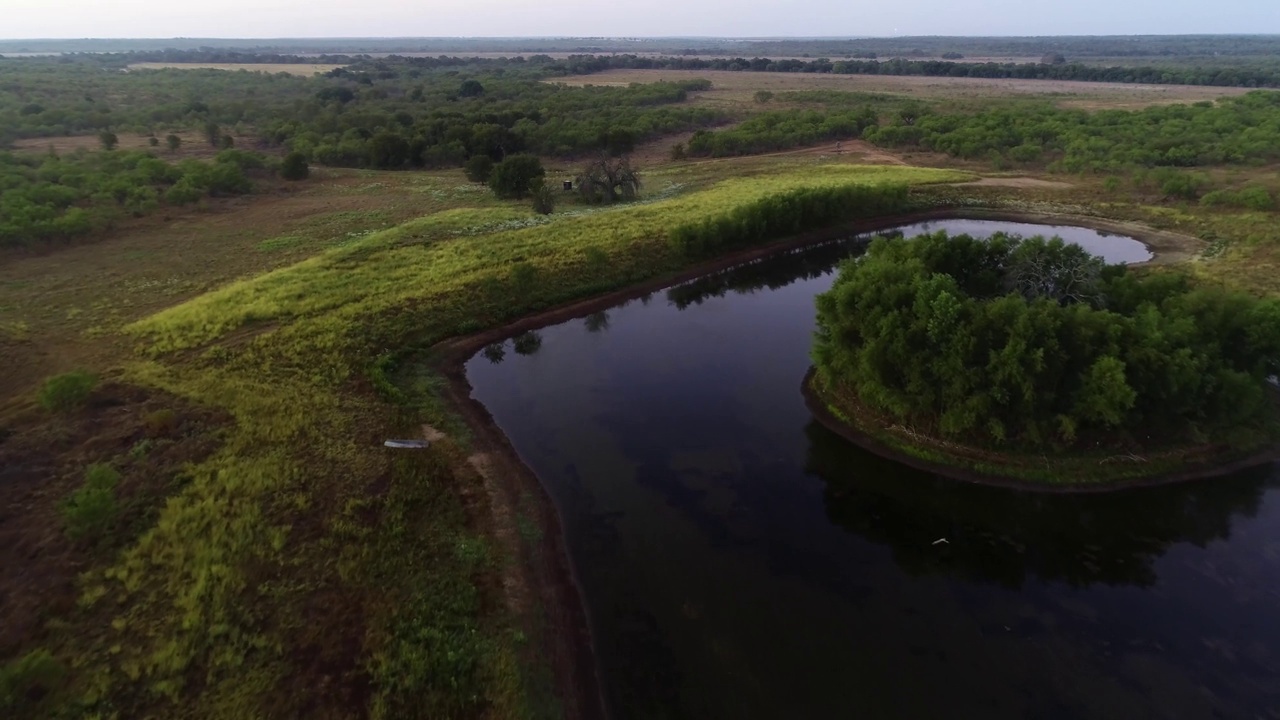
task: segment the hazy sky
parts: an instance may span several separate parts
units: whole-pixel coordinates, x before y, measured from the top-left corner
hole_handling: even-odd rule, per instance
[[[1034,0],[643,0],[628,3],[605,0],[217,0],[213,2],[177,2],[170,0],[0,0],[0,38],[168,37],[547,36],[709,36],[1002,35],[1233,33],[1280,33],[1280,0],[1077,0],[1073,2]]]

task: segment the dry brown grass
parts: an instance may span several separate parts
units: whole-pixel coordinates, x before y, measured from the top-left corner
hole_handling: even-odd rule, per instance
[[[693,94],[696,102],[713,105],[739,105],[752,102],[754,93],[759,90],[775,92],[818,90],[883,93],[924,100],[979,100],[995,98],[1043,99],[1053,101],[1060,106],[1090,109],[1115,108],[1138,108],[1163,104],[1186,103],[1244,94],[1248,89],[1174,85],[1147,85],[1069,81],[822,74],[676,70],[613,70],[596,74],[561,78],[554,81],[572,85],[604,85],[625,86],[631,84],[706,78],[714,84],[712,90]]]
[[[310,76],[324,73],[346,66],[334,64],[312,64],[226,63],[179,63],[145,62],[128,65],[129,69],[209,69],[233,71],[242,70],[251,72],[278,73],[285,73],[302,76]]]

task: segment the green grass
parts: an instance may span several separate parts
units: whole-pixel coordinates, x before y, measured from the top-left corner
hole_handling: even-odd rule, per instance
[[[190,480],[163,508],[157,521],[104,570],[84,574],[80,609],[50,647],[76,669],[73,698],[91,709],[127,717],[184,715],[207,718],[295,716],[312,703],[331,709],[331,716],[420,717],[533,717],[550,705],[534,682],[537,642],[518,642],[526,625],[505,606],[499,573],[515,561],[488,541],[488,505],[480,480],[466,462],[465,437],[450,438],[415,456],[397,455],[380,447],[381,438],[414,434],[422,422],[447,430],[459,428],[429,375],[393,367],[396,353],[488,327],[530,312],[680,270],[691,261],[670,248],[666,232],[683,222],[725,212],[775,192],[813,185],[946,182],[966,177],[952,172],[893,167],[810,166],[716,184],[708,189],[627,206],[535,216],[522,204],[453,209],[377,232],[292,266],[213,291],[129,326],[148,358],[126,367],[127,378],[228,412],[235,420],[220,451],[184,474]],[[297,683],[320,663],[331,680],[322,688]],[[323,693],[368,687],[367,702]],[[408,391],[375,393],[405,371]]]

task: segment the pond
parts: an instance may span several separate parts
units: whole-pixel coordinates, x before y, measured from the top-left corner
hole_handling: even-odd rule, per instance
[[[545,486],[561,515],[564,534],[584,593],[607,702],[616,718],[937,718],[1260,717],[1280,706],[1280,623],[1273,619],[1280,596],[1280,472],[1269,466],[1211,481],[1101,495],[1042,495],[957,483],[915,471],[860,450],[813,421],[799,392],[814,326],[814,296],[831,286],[835,264],[863,245],[847,240],[779,254],[489,348],[466,364],[474,392]],[[902,230],[1066,235],[1068,229],[942,221]],[[1095,235],[1088,236],[1116,247],[1135,241]]]

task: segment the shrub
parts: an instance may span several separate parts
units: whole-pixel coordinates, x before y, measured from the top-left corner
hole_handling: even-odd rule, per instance
[[[511,156],[494,166],[489,179],[489,185],[497,197],[507,199],[524,197],[536,183],[545,177],[545,170],[537,157],[525,153]]]
[[[535,185],[531,191],[533,211],[540,214],[548,215],[554,212],[555,206],[555,192],[544,182],[540,182]]]
[[[114,150],[118,144],[118,137],[113,133],[108,131],[104,131],[99,134],[99,140],[101,145],[104,150]]]
[[[1221,190],[1210,192],[1203,196],[1200,201],[1203,206],[1210,207],[1229,207],[1263,211],[1274,209],[1275,205],[1274,199],[1267,188],[1259,186],[1250,186],[1237,191]]]
[[[24,656],[5,665],[0,671],[0,709],[9,710],[19,710],[36,704],[60,685],[65,674],[65,668],[47,650],[41,649],[29,653]]]
[[[45,409],[56,412],[67,412],[85,403],[97,383],[97,377],[85,371],[75,371],[47,379],[38,393],[38,402]]]
[[[96,464],[87,468],[84,484],[63,503],[61,508],[65,526],[69,535],[75,540],[92,540],[104,534],[117,517],[118,509],[115,494],[115,488],[120,478],[120,474],[108,465]]]
[[[473,156],[466,162],[465,169],[465,173],[468,180],[475,183],[485,184],[489,181],[494,165],[493,159],[486,155],[482,154]]]
[[[182,139],[175,134],[169,134],[166,138],[166,147],[172,152],[176,152],[180,147],[182,143]]]
[[[173,435],[178,425],[178,418],[172,409],[161,409],[148,414],[144,420],[144,427],[146,435],[152,438],[167,437]]]
[[[192,184],[189,180],[185,179],[172,186],[165,194],[165,200],[168,204],[178,206],[196,202],[203,197],[203,192]]]
[[[266,164],[266,158],[258,153],[250,151],[231,149],[227,149],[219,152],[215,158],[215,162],[233,165],[243,170],[258,169],[264,168]]]
[[[286,155],[281,166],[281,177],[286,180],[291,181],[300,181],[309,178],[309,166],[305,155],[300,152],[294,151]]]

